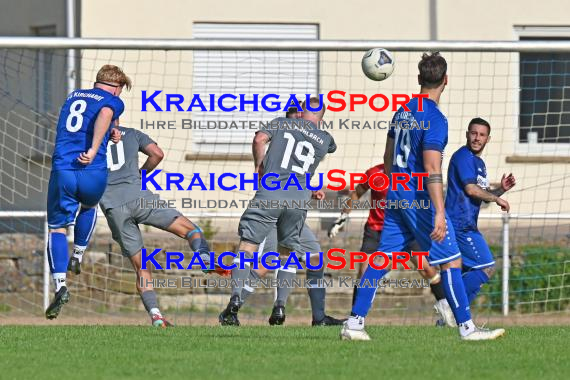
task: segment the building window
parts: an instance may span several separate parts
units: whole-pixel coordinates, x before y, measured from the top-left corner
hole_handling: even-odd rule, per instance
[[[266,94],[278,94],[282,102],[286,101],[290,94],[316,94],[318,90],[318,53],[305,51],[195,51],[193,58],[193,94],[200,94],[202,99],[208,100],[208,94],[219,96],[224,93],[245,94],[245,99],[253,100],[253,94],[259,94],[259,100]],[[194,23],[193,28],[193,39],[299,39],[318,40],[318,24],[259,24],[237,23]],[[246,154],[251,152],[251,140],[255,130],[247,128],[226,130],[221,129],[201,130],[192,130],[193,152],[200,154]],[[240,123],[254,122],[258,126],[260,121],[268,121],[283,114],[279,112],[268,112],[261,109],[257,113],[246,107],[246,112],[224,112],[219,110],[204,112],[192,111],[192,122],[199,122],[203,125],[213,121],[218,125],[220,121]],[[234,102],[226,98],[224,106],[229,107],[239,104],[239,99]]]
[[[535,152],[546,152],[555,148],[556,144],[570,144],[570,53],[550,53],[520,53],[519,67],[520,93],[519,130],[518,142],[529,146],[542,147]],[[570,40],[570,29],[566,30],[542,28],[522,28],[518,31],[521,40]]]

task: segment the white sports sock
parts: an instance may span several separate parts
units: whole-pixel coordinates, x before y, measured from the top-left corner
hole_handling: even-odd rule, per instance
[[[364,328],[364,317],[356,316],[350,316],[347,321],[347,325],[350,330],[363,330]]]
[[[466,322],[459,324],[459,331],[461,335],[462,336],[466,336],[470,334],[475,331],[476,328],[472,320],[471,320],[466,321]]]
[[[78,259],[79,263],[81,263],[83,255],[86,249],[86,247],[82,247],[75,245],[74,248],[73,256]]]
[[[52,276],[53,282],[54,280],[55,292],[57,293],[60,289],[62,286],[66,286],[66,273],[53,273]]]

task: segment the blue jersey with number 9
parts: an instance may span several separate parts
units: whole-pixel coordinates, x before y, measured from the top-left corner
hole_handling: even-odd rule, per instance
[[[80,154],[91,148],[95,122],[100,111],[104,106],[113,110],[113,121],[121,115],[124,109],[124,105],[120,98],[102,89],[94,88],[85,90],[76,90],[70,94],[61,109],[58,123],[54,154],[52,158],[52,170],[72,169],[81,169],[96,170],[105,169],[107,165],[106,158],[107,143],[110,135],[110,127],[107,132],[92,163],[86,166],[81,164],[77,159]]]
[[[394,139],[395,143],[391,173],[406,173],[411,177],[413,173],[424,173],[423,150],[443,151],[448,141],[448,124],[446,118],[439,109],[434,101],[430,99],[423,99],[423,112],[418,111],[419,99],[415,98],[406,104],[410,111],[405,111],[402,106],[394,116],[388,136]],[[405,191],[402,185],[398,185],[395,191],[389,190],[387,199],[396,199],[401,200],[428,199],[429,195],[424,181],[424,190],[418,190],[418,179],[414,176],[407,184],[411,191]]]

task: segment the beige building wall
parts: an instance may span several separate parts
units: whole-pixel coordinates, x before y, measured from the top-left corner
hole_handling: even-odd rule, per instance
[[[289,1],[285,7],[280,1],[256,1],[240,2],[221,0],[213,4],[205,2],[170,1],[158,7],[155,1],[128,1],[116,2],[103,0],[95,2],[83,2],[81,12],[81,36],[86,37],[140,38],[192,38],[192,24],[197,22],[284,23],[318,23],[321,39],[386,40],[427,40],[434,30],[439,40],[517,40],[516,26],[552,26],[569,25],[570,15],[565,0],[538,2],[528,0],[499,2],[486,0],[480,2],[437,0],[437,24],[431,25],[427,0],[408,1],[404,10],[398,2],[386,2],[376,7],[369,1]],[[493,127],[492,140],[484,156],[492,183],[500,180],[501,174],[512,172],[518,177],[518,188],[528,190],[511,193],[508,198],[515,213],[570,212],[570,200],[562,192],[570,170],[567,164],[537,163],[515,164],[506,162],[507,158],[518,152],[518,55],[509,53],[444,53],[449,62],[449,85],[442,97],[440,106],[449,119],[450,132],[445,157],[446,166],[452,153],[464,143],[465,126],[472,117],[480,116],[489,120]],[[126,108],[122,123],[138,128],[141,119],[149,121],[179,121],[192,116],[185,113],[173,112],[140,112],[140,90],[160,90],[188,95],[192,94],[192,52],[136,51],[84,51],[82,63],[82,83],[89,85],[98,67],[106,62],[117,62],[132,76],[135,84],[133,91],[125,96]],[[360,62],[363,52],[328,52],[320,54],[320,94],[336,89],[370,95],[379,92],[387,94],[418,92],[416,67],[420,52],[396,52],[396,69],[392,77],[383,82],[370,82],[361,73]],[[339,167],[349,171],[363,171],[382,159],[386,130],[335,130],[331,131],[340,149],[318,167],[320,172]],[[185,155],[198,153],[192,150],[192,133],[178,129],[173,131],[148,131],[167,152],[164,170],[184,173],[188,176],[195,172],[252,172],[252,161],[237,161],[231,158],[225,161],[196,160],[185,161]],[[164,198],[223,199],[248,199],[253,192],[216,193],[195,191],[190,194],[185,192],[164,192]],[[326,117],[335,121],[341,118],[363,121],[390,121],[393,112],[374,113],[361,107],[354,112],[328,113]],[[109,8],[117,15],[126,15],[116,22],[110,17],[99,17]],[[491,206],[484,211],[498,213]]]

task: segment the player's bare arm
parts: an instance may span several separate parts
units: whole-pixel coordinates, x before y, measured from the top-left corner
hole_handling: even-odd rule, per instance
[[[503,174],[500,186],[495,189],[490,190],[488,191],[499,197],[511,189],[516,185],[516,180],[512,173],[508,174],[510,175]]]
[[[425,150],[423,153],[424,164],[425,170],[429,173],[429,177],[426,182],[429,195],[435,209],[434,229],[430,236],[433,241],[441,242],[445,238],[446,230],[446,225],[443,192],[442,169],[441,170],[442,160],[442,156],[441,152],[433,150]]]
[[[491,191],[487,191],[475,184],[467,184],[464,189],[467,195],[472,198],[480,200],[486,202],[491,202],[495,203],[500,206],[503,211],[509,212],[510,208],[509,203],[495,194]]]
[[[391,172],[391,168],[393,160],[394,146],[395,143],[393,138],[389,136],[388,137],[386,142],[386,146],[384,154],[384,171],[385,173],[388,177],[389,179]]]
[[[255,171],[262,175],[262,167],[263,161],[265,157],[265,148],[270,139],[266,133],[262,133],[258,132],[255,136],[252,145],[252,149],[253,157],[254,161]]]
[[[95,122],[92,144],[90,149],[87,152],[81,153],[77,160],[84,165],[89,165],[93,161],[102,142],[104,137],[108,130],[111,124],[114,111],[108,107],[103,107],[99,113]]]
[[[160,147],[156,144],[149,144],[142,149],[143,153],[148,156],[144,164],[142,165],[141,170],[145,170],[148,172],[154,170],[163,159],[164,157],[164,153]]]

